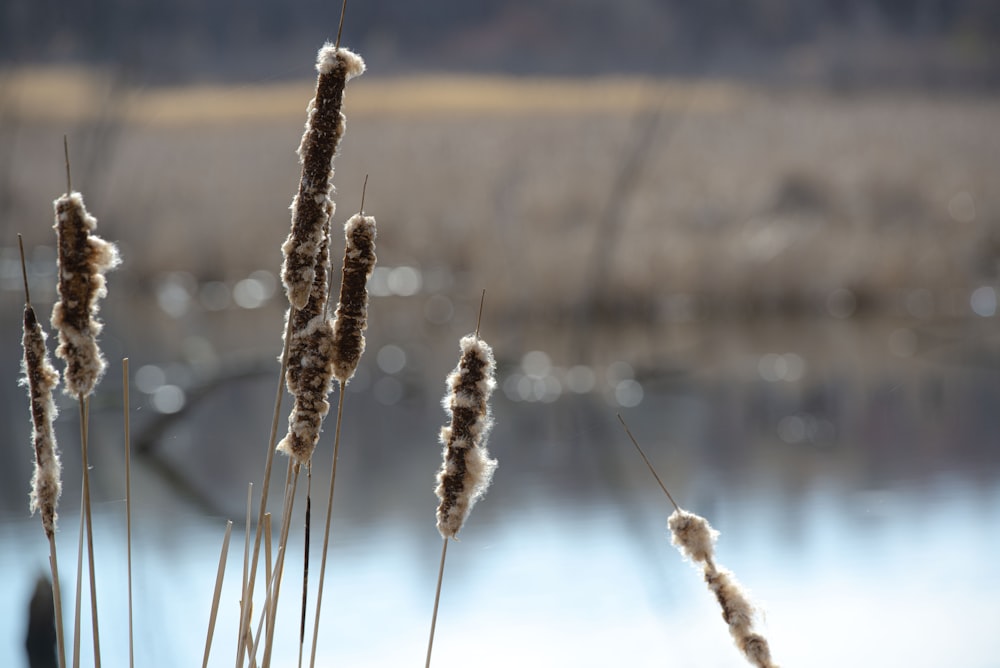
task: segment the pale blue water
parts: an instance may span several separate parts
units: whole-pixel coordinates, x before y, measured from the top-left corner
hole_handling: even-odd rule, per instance
[[[696,571],[670,544],[665,522],[671,508],[623,433],[614,415],[621,411],[680,504],[706,516],[721,533],[717,559],[745,585],[763,612],[761,628],[781,666],[880,666],[990,668],[999,665],[1000,527],[1000,384],[991,337],[965,338],[962,346],[905,358],[876,354],[899,326],[848,328],[830,336],[841,346],[822,346],[800,329],[758,340],[744,332],[705,332],[706,350],[678,351],[631,343],[632,358],[612,352],[592,365],[595,386],[584,394],[569,390],[567,349],[553,340],[501,338],[494,344],[501,362],[491,449],[501,463],[493,486],[449,550],[434,652],[434,666],[747,666],[731,642],[715,601]],[[390,373],[375,364],[378,351],[395,341],[370,341],[372,354],[355,390],[348,395],[320,649],[320,665],[373,666],[423,665],[441,542],[433,526],[433,477],[440,460],[435,430],[444,420],[436,390],[400,368],[398,352]],[[172,483],[146,454],[134,461],[136,664],[148,668],[200,665],[225,519],[236,520],[210,666],[234,665],[246,482],[260,477],[273,379],[252,377],[220,389],[163,431],[153,450],[189,488]],[[104,665],[127,666],[124,509],[118,410],[112,401],[93,418],[98,580]],[[0,523],[0,666],[22,667],[25,608],[37,574],[46,572],[47,545],[37,519],[26,517],[27,474],[21,483],[8,474]],[[274,665],[296,666],[302,549],[300,496],[288,555]],[[75,477],[67,474],[59,542],[67,623],[71,627],[79,488]],[[322,497],[328,481],[330,429],[315,462],[312,593],[317,586]],[[58,422],[67,471],[78,471],[71,406]],[[134,407],[135,433],[142,433],[153,400],[137,392]],[[453,365],[451,349],[421,362],[423,371]],[[375,390],[386,377],[400,382],[391,396]],[[84,624],[83,665],[91,665],[88,624]],[[560,381],[561,396],[548,397],[549,376]],[[420,350],[401,345],[410,354],[404,368],[418,363]]]

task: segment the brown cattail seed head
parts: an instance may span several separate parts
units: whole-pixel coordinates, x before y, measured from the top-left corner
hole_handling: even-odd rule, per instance
[[[448,392],[442,402],[451,419],[449,424],[441,429],[440,439],[444,447],[444,462],[438,474],[436,493],[440,501],[437,511],[437,528],[444,538],[454,538],[464,523],[472,507],[488,488],[497,465],[486,450],[486,441],[492,422],[488,401],[495,387],[495,361],[491,348],[476,335],[466,335],[460,342],[462,352],[458,366],[447,378]]]
[[[46,344],[46,334],[42,329],[31,306],[27,304],[24,311],[23,342],[24,356],[22,367],[24,378],[19,382],[28,387],[33,428],[32,437],[35,455],[35,462],[29,506],[32,513],[39,510],[46,535],[51,539],[54,535],[57,518],[57,506],[61,491],[61,465],[53,425],[57,409],[52,397],[54,388],[58,385],[59,375],[49,360]]]
[[[376,226],[374,217],[355,213],[345,224],[346,242],[339,303],[335,314],[334,331],[334,374],[343,386],[353,375],[365,348],[364,333],[367,327],[368,292],[366,288],[367,282],[371,276],[376,262],[375,248]]]
[[[345,118],[341,111],[346,81],[365,72],[364,61],[351,51],[327,44],[319,51],[316,66],[318,73],[315,97],[309,103],[306,127],[298,151],[302,167],[298,192],[292,203],[292,226],[289,236],[282,246],[284,255],[283,280],[290,303],[297,308],[303,308],[308,300],[315,273],[322,270],[316,260],[324,234],[323,229],[336,208],[332,199],[333,160],[345,130]]]
[[[707,585],[715,595],[722,609],[722,615],[738,648],[751,663],[759,668],[777,668],[771,659],[767,639],[752,630],[754,609],[747,596],[729,571],[717,567],[714,561],[714,544],[719,534],[704,517],[682,510],[676,510],[669,518],[668,525],[672,533],[672,542],[689,558],[700,565]]]
[[[58,330],[60,343],[56,351],[56,356],[66,361],[64,392],[75,397],[87,397],[105,372],[106,363],[97,345],[97,338],[103,326],[96,318],[99,298],[106,296],[105,272],[116,267],[121,261],[116,246],[92,234],[97,224],[96,219],[87,213],[81,193],[74,192],[54,200],[56,219],[54,227],[57,231],[59,276],[58,289],[60,300],[54,306],[51,323]]]
[[[289,418],[289,432],[276,448],[302,464],[308,464],[319,439],[323,419],[330,409],[327,397],[332,387],[333,369],[333,328],[326,316],[327,284],[326,266],[328,258],[329,240],[324,238],[317,259],[317,267],[309,299],[303,309],[290,308],[287,317],[292,318],[286,378],[286,386],[295,399]]]

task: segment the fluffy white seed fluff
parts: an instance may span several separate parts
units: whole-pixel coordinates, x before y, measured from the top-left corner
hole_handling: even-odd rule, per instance
[[[345,63],[346,80],[359,76],[365,72],[366,66],[361,56],[343,47],[338,49],[334,44],[327,42],[318,50],[316,68],[319,74],[330,74],[337,66],[338,58]]]
[[[31,305],[25,307],[23,338],[24,357],[22,361],[22,371],[24,375],[20,383],[28,388],[33,429],[32,435],[35,457],[29,504],[31,512],[40,511],[43,527],[48,537],[52,537],[56,529],[58,500],[61,494],[61,464],[53,424],[58,412],[53,399],[53,392],[59,381],[58,373],[49,361],[46,343],[46,335],[37,320]]]
[[[722,610],[722,615],[738,648],[749,661],[758,668],[778,668],[771,660],[769,645],[763,636],[753,631],[754,608],[749,599],[732,574],[714,564],[714,545],[719,533],[713,529],[705,518],[683,510],[676,510],[669,518],[668,525],[672,533],[672,541],[684,555],[700,566],[706,583],[715,596]]]
[[[57,231],[59,275],[58,289],[60,300],[54,305],[51,322],[58,331],[60,343],[56,351],[56,356],[66,361],[64,392],[75,397],[85,397],[91,393],[106,369],[106,362],[97,345],[97,338],[103,326],[96,316],[98,312],[98,300],[107,294],[105,273],[119,265],[121,260],[116,246],[92,234],[98,221],[87,212],[81,194],[74,192],[54,200],[56,219],[54,227]]]
[[[689,558],[696,562],[703,562],[713,557],[714,544],[719,534],[716,530],[712,528],[706,519],[695,514],[682,510],[675,510],[668,520],[668,526],[672,533],[672,543],[680,549]]]
[[[464,523],[474,505],[489,487],[498,462],[491,458],[486,448],[486,442],[492,422],[488,401],[495,387],[495,361],[491,348],[481,339],[474,335],[467,335],[460,342],[462,352],[458,366],[447,378],[448,391],[442,403],[452,420],[440,432],[444,461],[438,475],[436,493],[440,500],[437,512],[437,527],[442,536],[454,538]]]

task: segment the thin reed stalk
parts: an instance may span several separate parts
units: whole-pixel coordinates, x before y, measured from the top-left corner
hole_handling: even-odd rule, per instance
[[[267,505],[270,481],[280,420],[280,414],[289,356],[289,341],[291,337],[292,318],[287,319],[278,382],[275,398],[266,457],[257,527],[255,534],[253,554],[243,599],[241,603],[240,634],[237,650],[236,668],[242,668],[246,647],[242,639],[249,630],[253,597],[259,558],[264,520],[267,515]],[[267,550],[270,551],[270,536],[268,536]]]
[[[326,567],[331,529],[332,508],[340,444],[340,428],[343,412],[345,391],[343,385],[339,395],[335,431],[333,459],[328,496],[324,534],[320,565],[320,572],[317,587],[317,596],[314,620],[310,658],[310,668],[314,668],[316,659],[320,619],[322,606]]]
[[[95,668],[101,666],[96,584],[96,568],[94,556],[93,533],[88,452],[89,432],[89,399],[81,396],[79,401],[80,417],[81,444],[83,479],[83,502],[82,511],[85,522],[89,584],[92,624],[92,630]]]
[[[279,536],[278,546],[279,550],[273,573],[273,585],[265,602],[263,614],[268,615],[269,623],[267,627],[261,663],[262,668],[269,668],[273,646],[273,639],[276,626],[275,622],[283,573],[283,567],[290,527],[299,472],[299,467],[290,459],[289,466],[289,476],[286,480],[286,491],[281,530]]]
[[[227,524],[221,551],[214,590],[203,660],[203,668],[207,668],[212,644],[223,583],[233,522],[230,519]]]
[[[79,526],[78,552],[77,556],[74,616],[74,637],[72,663],[73,668],[80,668],[81,639],[82,597],[83,570],[84,538],[85,526],[84,521],[85,517],[83,500],[85,495],[81,489],[81,506]]]
[[[130,668],[134,668],[134,638],[133,615],[133,588],[132,565],[132,508],[131,475],[130,432],[130,403],[129,358],[123,358],[122,362],[123,384],[123,399],[126,485],[126,522],[127,544],[128,596],[128,624],[129,646],[129,662]]]
[[[307,485],[305,519],[304,529],[303,572],[303,580],[300,624],[298,665],[301,668],[303,659],[303,652],[306,622],[308,591],[309,562],[310,540],[311,498],[311,464],[307,466]]]
[[[374,217],[364,215],[363,206],[367,183],[366,177],[362,198],[361,210],[345,223],[345,248],[342,270],[340,296],[333,325],[333,352],[332,367],[340,389],[335,430],[333,459],[328,496],[316,607],[314,618],[312,646],[310,656],[310,667],[315,666],[326,567],[332,520],[332,507],[335,487],[346,384],[353,377],[365,348],[365,336],[369,298],[367,286],[377,260],[375,252],[376,222]]]
[[[433,643],[435,637],[436,625],[441,594],[446,557],[449,539],[445,536],[442,541],[442,548],[439,566],[432,616],[432,621],[430,630],[425,664],[425,668],[430,668],[431,662]]]

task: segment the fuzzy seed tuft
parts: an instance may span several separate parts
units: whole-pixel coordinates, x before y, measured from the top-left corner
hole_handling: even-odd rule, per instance
[[[474,505],[487,489],[497,466],[497,461],[490,457],[485,445],[492,422],[488,401],[495,387],[495,361],[491,348],[475,335],[467,335],[460,340],[462,353],[457,368],[447,377],[448,392],[442,402],[451,419],[449,424],[441,429],[440,440],[444,447],[444,461],[438,473],[436,493],[440,501],[437,511],[437,528],[444,538],[454,538],[464,523]]]
[[[60,343],[55,354],[66,362],[64,391],[69,395],[80,398],[89,396],[105,371],[106,363],[97,345],[97,338],[104,325],[96,318],[98,310],[98,299],[107,295],[105,273],[119,265],[121,260],[116,246],[92,234],[98,221],[86,211],[81,193],[73,192],[54,201],[58,242],[59,291],[60,299],[54,307],[50,324],[58,330]]]
[[[46,342],[47,337],[30,305],[26,305],[24,312],[23,341],[24,357],[22,363],[23,378],[19,382],[28,388],[33,429],[32,436],[35,455],[35,463],[29,505],[31,512],[40,511],[43,527],[47,536],[51,539],[56,531],[58,501],[61,494],[61,464],[53,426],[58,411],[53,399],[53,392],[59,381],[59,375],[49,360]]]

